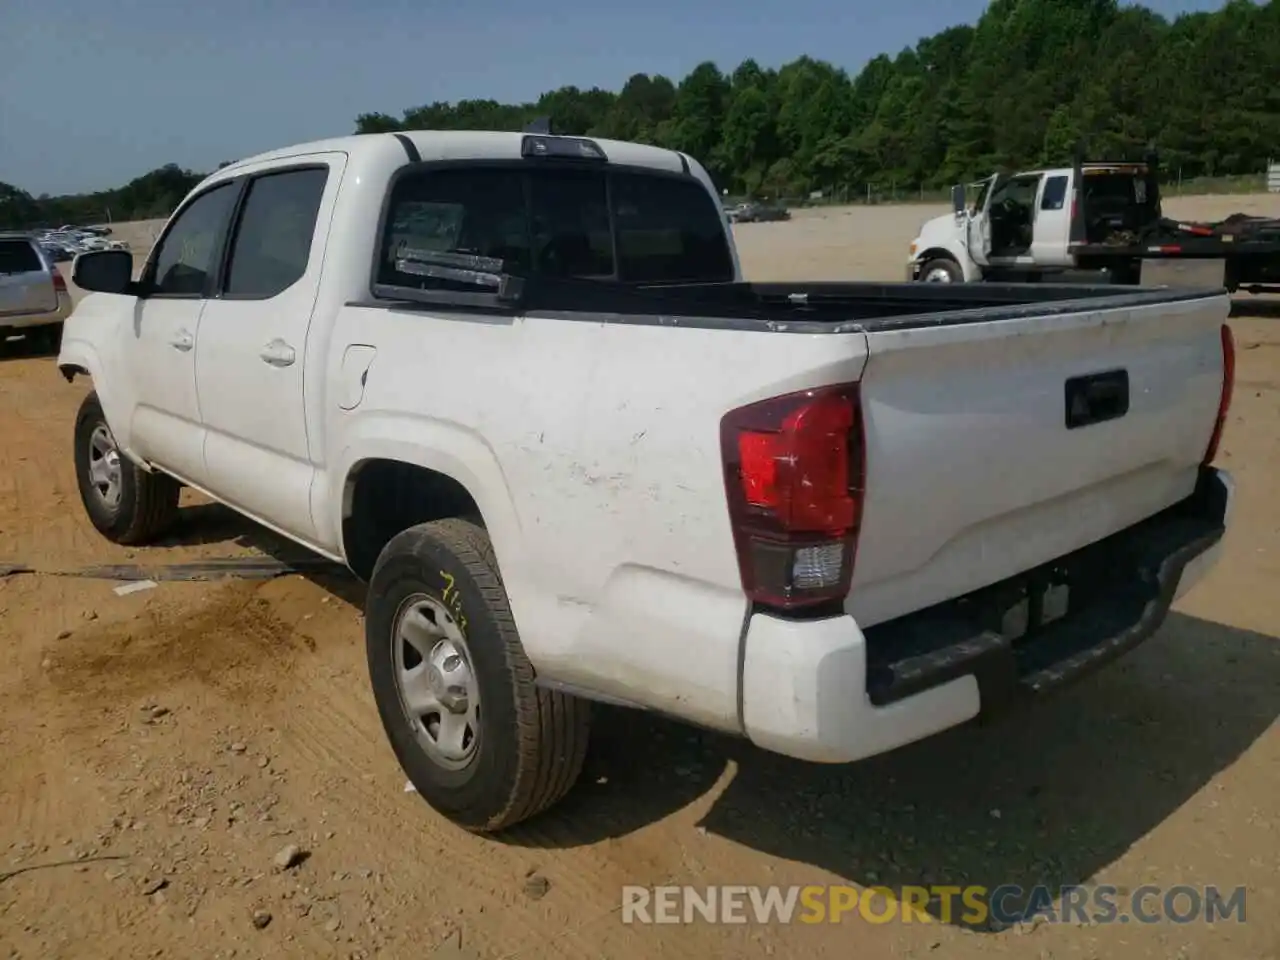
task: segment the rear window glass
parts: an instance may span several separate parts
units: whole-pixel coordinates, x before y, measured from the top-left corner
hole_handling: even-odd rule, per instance
[[[1086,203],[1091,200],[1100,200],[1121,203],[1146,204],[1146,183],[1142,177],[1131,174],[1112,174],[1092,174],[1084,176],[1084,192]]]
[[[733,279],[733,265],[717,203],[698,182],[659,175],[566,167],[536,168],[503,166],[492,168],[427,169],[402,176],[392,189],[375,282],[390,286],[475,292],[486,290],[486,280],[467,277],[467,271],[546,277],[637,282],[690,281],[727,281]]]
[[[393,188],[377,275],[377,283],[404,287],[482,292],[484,288],[459,277],[454,271],[478,270],[483,272],[528,275],[531,257],[522,177],[504,169],[457,169],[429,171],[401,177]]]
[[[530,177],[531,229],[537,275],[564,279],[614,279],[615,267],[609,217],[606,179],[597,171],[567,170],[547,170]]]
[[[32,244],[26,240],[0,239],[0,274],[9,274],[42,271],[46,268]]]
[[[625,173],[613,175],[612,196],[617,236],[621,279],[628,281],[663,282],[668,281],[727,281],[733,278],[733,268],[720,214],[715,203],[700,184],[688,180]]]

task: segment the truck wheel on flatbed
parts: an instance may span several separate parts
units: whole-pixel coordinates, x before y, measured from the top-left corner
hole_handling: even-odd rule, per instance
[[[920,281],[927,282],[960,283],[964,282],[963,272],[959,264],[953,260],[945,258],[938,258],[928,261],[920,270],[919,275]]]
[[[367,656],[375,700],[394,753],[418,793],[437,811],[470,831],[487,832],[505,828],[549,808],[566,794],[581,773],[588,738],[589,704],[583,700],[535,686],[533,669],[522,649],[488,535],[482,527],[463,519],[447,519],[411,527],[394,537],[382,551],[370,580],[366,610]]]
[[[166,475],[148,472],[120,453],[95,393],[90,393],[82,403],[75,422],[74,453],[79,492],[89,518],[97,530],[113,542],[131,545],[142,544],[152,539],[170,525],[177,513],[180,484]]]

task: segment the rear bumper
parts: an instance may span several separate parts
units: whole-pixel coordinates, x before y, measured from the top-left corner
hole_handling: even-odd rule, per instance
[[[742,687],[743,724],[748,737],[763,748],[814,762],[847,762],[880,753],[1059,688],[1133,649],[1157,631],[1173,602],[1213,567],[1229,517],[1235,488],[1228,473],[1205,468],[1193,496],[1143,522],[1038,569],[952,601],[862,631],[850,616],[800,622],[755,613],[746,634]],[[1066,612],[1055,617],[1063,592],[1066,584]]]
[[[57,296],[58,304],[56,309],[49,311],[0,317],[0,329],[9,330],[19,330],[56,324],[65,321],[72,311],[73,305],[69,294],[59,291]]]

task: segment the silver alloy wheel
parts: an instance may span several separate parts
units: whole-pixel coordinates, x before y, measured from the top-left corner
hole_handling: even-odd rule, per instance
[[[90,483],[101,503],[112,512],[119,507],[122,491],[122,475],[120,455],[113,437],[105,424],[98,424],[90,435],[88,468]]]
[[[936,267],[928,271],[925,277],[925,282],[934,282],[949,283],[953,281],[950,272],[942,267]]]
[[[391,638],[397,690],[402,708],[420,745],[434,762],[448,769],[462,769],[474,759],[480,736],[479,690],[466,642],[456,621],[441,602],[424,594],[417,594],[406,599],[396,617]]]

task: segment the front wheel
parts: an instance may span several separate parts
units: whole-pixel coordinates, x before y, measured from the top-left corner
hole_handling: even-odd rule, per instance
[[[87,513],[95,528],[108,539],[119,544],[136,545],[151,540],[169,526],[176,516],[180,491],[179,483],[166,475],[146,471],[120,452],[95,393],[90,393],[83,401],[76,419],[74,435],[74,456],[79,493]]]
[[[924,282],[947,283],[962,283],[964,279],[963,272],[958,264],[953,260],[941,258],[928,261],[921,269],[919,273],[920,280]]]
[[[535,686],[533,669],[522,648],[487,533],[482,527],[461,519],[448,519],[414,526],[393,538],[381,553],[370,580],[366,609],[366,647],[373,692],[385,731],[399,763],[418,793],[436,810],[464,828],[479,832],[497,831],[542,812],[564,797],[581,773],[588,738],[589,704],[583,700]]]

